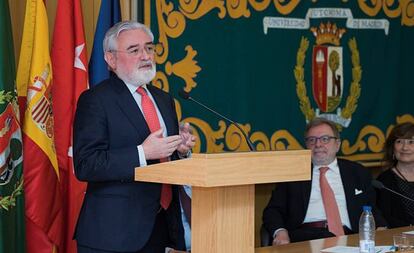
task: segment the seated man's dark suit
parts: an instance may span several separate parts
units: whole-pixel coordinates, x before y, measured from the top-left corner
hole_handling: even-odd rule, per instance
[[[127,87],[118,77],[114,76],[91,89],[86,91],[80,96],[74,126],[74,159],[75,171],[77,178],[88,183],[84,201],[79,217],[74,237],[80,245],[90,248],[121,252],[135,252],[143,248],[151,236],[156,219],[160,209],[160,200],[161,184],[140,182],[134,182],[134,168],[140,166],[139,157],[137,146],[143,143],[150,133],[144,117]],[[147,85],[161,113],[166,126],[168,135],[175,135],[179,134],[178,123],[173,98],[167,93],[151,85]],[[182,233],[179,223],[174,217],[179,217],[180,213],[176,189],[173,188],[173,201],[166,212],[166,221],[169,225],[170,231],[164,229],[172,243],[165,242],[170,246],[180,249],[184,249],[184,242],[174,241],[179,238]],[[178,159],[177,151],[171,157],[171,160]],[[151,160],[148,164],[158,163],[160,160]]]
[[[318,229],[308,228],[301,227],[305,218],[308,207],[311,191],[311,181],[294,182],[282,183],[277,185],[268,204],[263,213],[263,225],[272,236],[276,230],[280,228],[284,228],[288,230],[291,242],[307,240],[331,236],[335,236],[327,231],[318,235]],[[377,226],[386,226],[384,218],[380,215],[375,207],[375,191],[371,185],[371,176],[368,170],[361,165],[357,163],[345,160],[338,159],[338,165],[345,193],[347,209],[351,226],[348,233],[357,233],[359,220],[364,205],[369,205],[373,207],[373,211]]]

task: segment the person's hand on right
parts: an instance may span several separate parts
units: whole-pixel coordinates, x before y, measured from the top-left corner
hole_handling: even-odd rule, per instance
[[[148,160],[159,159],[169,157],[177,148],[181,144],[182,140],[180,135],[176,135],[165,137],[161,134],[164,132],[162,128],[150,134],[145,140],[142,145],[145,155],[145,159]]]
[[[181,145],[178,146],[177,150],[182,156],[186,156],[190,150],[194,147],[196,138],[192,133],[192,131],[189,123],[182,123],[184,124],[180,124],[179,133],[182,139],[182,141]]]
[[[290,243],[290,238],[288,234],[288,231],[283,229],[277,232],[272,244],[273,246],[286,244]]]

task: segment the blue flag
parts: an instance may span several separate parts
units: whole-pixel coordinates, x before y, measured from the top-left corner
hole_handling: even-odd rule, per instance
[[[108,78],[110,74],[106,63],[104,59],[103,48],[103,41],[106,31],[115,24],[121,21],[121,16],[119,0],[102,0],[101,3],[99,15],[95,32],[92,52],[89,64],[89,83],[91,87],[95,86],[100,82]]]

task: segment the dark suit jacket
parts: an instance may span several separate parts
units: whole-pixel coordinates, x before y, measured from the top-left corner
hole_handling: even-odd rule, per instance
[[[75,174],[79,180],[89,182],[83,204],[78,220],[75,235],[78,244],[89,247],[113,251],[137,251],[145,245],[151,234],[157,212],[160,207],[159,202],[160,198],[161,184],[138,182],[134,182],[134,168],[140,166],[137,148],[146,139],[150,132],[144,117],[127,87],[118,77],[114,76],[91,89],[84,92],[80,97],[78,102],[74,125],[74,158]],[[178,123],[173,99],[169,94],[148,84],[148,89],[151,93],[161,113],[167,128],[168,135],[178,134]],[[167,210],[167,214],[179,212],[174,198],[172,206]],[[178,237],[179,231],[170,231],[171,235]],[[151,160],[148,164],[158,163],[160,160]],[[176,152],[170,159],[178,159]]]
[[[308,206],[311,192],[311,181],[298,181],[278,184],[273,192],[269,202],[263,213],[263,224],[272,236],[278,228],[284,228],[290,231],[299,229],[304,220]],[[347,203],[347,208],[350,221],[352,227],[350,229],[357,234],[359,220],[362,210],[362,205],[369,205],[373,207],[373,212],[377,226],[385,226],[385,219],[380,215],[375,207],[375,191],[371,185],[371,176],[368,170],[361,165],[357,163],[345,160],[338,159],[338,167],[339,167]],[[361,194],[355,195],[355,189],[362,190]]]
[[[408,226],[412,224],[412,221],[407,213],[406,208],[402,202],[402,198],[399,196],[390,192],[385,189],[377,190],[377,206],[381,211],[387,221],[390,228],[400,227],[404,226]],[[383,183],[386,187],[391,189],[397,192],[401,192],[397,184],[397,175],[390,169],[389,169],[379,175],[377,179]]]

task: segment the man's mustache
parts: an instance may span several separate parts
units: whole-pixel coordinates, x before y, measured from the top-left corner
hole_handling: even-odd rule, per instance
[[[151,61],[143,61],[145,62],[141,62],[138,64],[138,68],[144,67],[149,65],[152,66],[153,66],[154,63]]]

